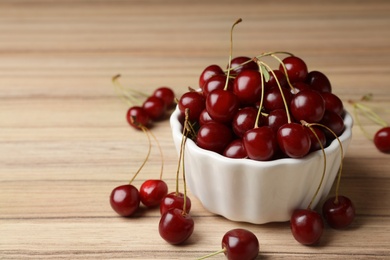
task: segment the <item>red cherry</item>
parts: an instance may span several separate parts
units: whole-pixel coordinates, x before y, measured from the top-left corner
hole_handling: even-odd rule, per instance
[[[210,78],[216,75],[224,74],[224,73],[221,67],[217,65],[210,65],[205,68],[201,74],[199,80],[199,87],[202,89],[206,81]]]
[[[237,140],[233,140],[225,149],[223,153],[223,155],[229,158],[239,159],[242,158],[247,158],[247,153],[243,144],[243,141],[240,139],[235,139]]]
[[[344,121],[342,117],[338,114],[334,112],[326,110],[325,111],[324,115],[320,123],[326,126],[332,130],[337,136],[341,135],[345,128]],[[335,139],[335,136],[327,130],[324,131],[324,132],[328,139],[332,140]]]
[[[301,59],[298,57],[294,56],[290,56],[283,59],[283,63],[286,69],[288,78],[289,78],[290,83],[293,83],[305,80],[308,74],[308,71],[306,63]],[[278,69],[284,72],[284,68],[281,64]]]
[[[341,229],[346,227],[351,224],[355,217],[355,208],[351,200],[344,196],[338,196],[336,201],[336,197],[332,197],[327,199],[323,205],[322,210],[323,215],[328,224],[333,228],[337,229]]]
[[[247,230],[237,228],[239,229],[234,229],[229,231],[223,236],[222,243],[222,248],[224,249],[224,253],[229,260],[251,260],[256,259],[259,253],[260,246],[257,237],[251,232]]]
[[[283,153],[292,158],[299,158],[303,157],[310,151],[311,143],[310,137],[305,127],[300,124],[294,123],[289,123],[280,127],[277,133],[277,139],[279,146],[283,152]]]
[[[260,100],[261,88],[261,76],[259,71],[253,70],[244,70],[235,77],[233,88],[233,92],[238,98],[242,106],[253,105]]]
[[[244,146],[249,158],[254,160],[263,161],[270,160],[274,155],[277,149],[277,145],[276,136],[274,131],[271,127],[267,126],[260,127],[249,130],[244,134],[243,139]]]
[[[220,75],[216,75],[208,79],[203,86],[203,93],[206,98],[213,90],[220,89],[224,89],[226,82],[226,75],[222,74],[218,74]],[[227,90],[229,90],[233,89],[233,80],[229,78]]]
[[[154,91],[153,96],[157,97],[163,100],[164,103],[166,108],[169,109],[173,108],[175,105],[175,96],[174,92],[171,88],[167,87],[161,87],[159,88],[158,88]]]
[[[136,106],[132,106],[134,107],[129,108],[126,115],[127,122],[133,127],[137,129],[140,129],[140,126],[148,127],[149,126],[151,121],[149,116],[142,107]]]
[[[161,217],[159,224],[159,233],[162,238],[169,243],[175,245],[180,244],[184,242],[192,235],[194,228],[194,222],[191,216],[187,213],[183,212],[183,209],[173,208],[164,213]]]
[[[139,207],[140,202],[140,198],[138,190],[133,185],[127,184],[128,185],[124,185],[116,187],[111,193],[110,198],[110,204],[113,210],[123,217],[127,217],[132,215],[136,212]]]
[[[232,67],[231,75],[236,75],[243,71],[248,70],[253,70],[258,71],[259,69],[259,67],[257,63],[253,61],[250,57],[243,56],[239,56],[237,57],[236,57],[231,60],[231,69]],[[246,63],[244,64],[242,66],[242,63]]]
[[[317,71],[312,71],[308,73],[308,74],[305,81],[312,89],[317,91],[320,92],[332,92],[332,89],[331,84],[329,80],[326,75],[321,72]]]
[[[307,84],[303,82],[294,82],[296,83],[292,84],[294,89],[290,91],[294,92],[292,93],[295,94],[303,90],[310,89],[310,86]]]
[[[300,243],[306,245],[312,245],[318,243],[323,232],[324,228],[324,224],[322,220],[321,215],[315,211],[308,209],[296,209],[293,213],[290,219],[290,227],[294,238]]]
[[[374,143],[378,150],[384,153],[390,153],[390,127],[385,127],[379,130],[378,130],[374,136]]]
[[[278,85],[276,80],[278,80],[279,83],[281,87],[288,88],[289,88],[288,84],[287,79],[283,72],[279,70],[274,70],[273,69],[273,73],[272,73],[268,73],[270,74],[269,80],[266,82],[265,83],[265,89],[266,91],[272,88],[278,88]],[[275,74],[276,78],[276,79],[273,74]]]
[[[221,89],[217,89],[208,94],[206,101],[206,108],[211,118],[218,122],[223,123],[227,123],[231,122],[234,116],[239,108],[239,101],[236,95],[229,91]]]
[[[256,108],[252,107],[244,107],[237,112],[233,119],[232,123],[232,127],[234,132],[238,137],[242,137],[245,133],[247,131],[254,128],[258,111]]]
[[[334,94],[330,92],[324,92],[320,94],[323,98],[325,102],[325,109],[329,111],[332,111],[342,116],[344,113],[344,108],[343,103],[339,97]]]
[[[139,193],[141,202],[147,207],[154,207],[159,206],[162,199],[166,196],[168,192],[168,188],[167,184],[163,181],[159,179],[149,179],[151,180],[146,180],[140,187]]]
[[[321,95],[317,92],[312,90],[306,89],[308,90],[303,90],[296,94],[292,99],[290,105],[290,111],[294,118],[298,121],[303,120],[310,123],[314,123],[319,122],[322,118],[324,114],[325,110],[325,102]]]
[[[322,149],[321,148],[321,144],[323,148],[324,147],[326,146],[326,142],[327,140],[323,130],[318,127],[311,126],[313,127],[310,128],[314,131],[316,135],[308,128],[306,128],[311,140],[311,146],[310,151],[314,151]],[[316,138],[318,137],[318,139]],[[317,140],[319,139],[319,141]],[[317,137],[316,136],[317,134]]]
[[[287,104],[291,104],[292,94],[289,89],[283,88],[282,89],[282,94],[281,93],[279,89],[280,88],[272,88],[265,93],[264,97],[264,101],[263,105],[266,110],[270,111],[278,109],[285,109],[285,103],[284,103],[282,95],[285,95],[284,96]]]
[[[267,117],[266,124],[267,125],[271,127],[274,131],[276,133],[280,127],[288,122],[287,114],[285,109],[277,109],[270,112]]]
[[[196,140],[196,144],[200,147],[204,149],[216,152],[222,154],[226,147],[232,140],[232,133],[229,127],[223,124],[215,122],[208,122],[199,128]]]
[[[164,116],[166,111],[166,107],[164,101],[160,98],[153,96],[151,96],[144,102],[142,107],[152,120],[160,120]]]
[[[204,109],[201,113],[199,117],[199,121],[198,119],[200,126],[201,126],[207,123],[208,122],[210,122],[214,120],[212,119],[207,111],[207,109]]]
[[[203,96],[203,95],[198,92],[192,91],[183,94],[180,99],[178,105],[179,109],[184,116],[184,114],[187,107],[189,109],[189,113],[188,117],[190,122],[196,122],[198,119],[201,113],[205,107],[205,100]]]
[[[181,193],[172,192],[172,193],[167,194],[162,200],[160,204],[160,211],[161,215],[162,215],[170,209],[174,208],[183,209],[184,201],[184,195],[185,194]],[[186,212],[189,213],[191,209],[191,201],[189,197],[187,195],[186,200]]]

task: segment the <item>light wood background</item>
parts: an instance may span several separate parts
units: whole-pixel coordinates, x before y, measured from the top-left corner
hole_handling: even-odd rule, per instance
[[[108,197],[112,189],[130,179],[146,155],[147,139],[142,133],[129,127],[124,119],[128,107],[116,97],[110,78],[117,73],[122,74],[122,84],[150,93],[159,86],[171,86],[179,97],[189,86],[197,87],[199,74],[208,64],[226,65],[228,57],[230,25],[240,16],[244,21],[236,27],[234,35],[234,55],[254,56],[266,51],[285,50],[303,58],[311,70],[324,71],[332,82],[334,92],[341,97],[350,111],[348,100],[356,100],[368,93],[373,93],[372,106],[390,123],[390,2],[385,0],[361,1],[186,1],[101,1],[83,0],[53,1],[1,0],[0,5],[0,259],[194,259],[219,249],[223,234],[230,229],[240,227],[250,229],[257,235],[261,245],[259,259],[371,259],[390,258],[390,155],[379,153],[358,127],[353,128],[353,140],[345,158],[341,192],[353,200],[357,209],[357,218],[348,230],[338,231],[327,228],[319,246],[309,247],[298,244],[292,237],[288,223],[274,223],[259,225],[232,222],[206,212],[194,197],[192,215],[195,220],[195,230],[187,244],[180,246],[170,246],[158,235],[159,210],[144,210],[134,218],[125,219],[117,216],[109,206]],[[164,177],[173,191],[177,163],[168,120],[154,124],[152,130],[160,141],[165,155]],[[139,186],[144,180],[158,177],[160,166],[159,153],[154,148],[149,162],[133,184]],[[379,127],[363,119],[363,124],[371,134]],[[212,259],[225,259],[222,254]]]

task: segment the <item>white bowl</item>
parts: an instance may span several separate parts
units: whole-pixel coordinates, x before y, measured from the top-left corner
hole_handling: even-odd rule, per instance
[[[224,217],[230,220],[258,224],[273,222],[289,221],[293,210],[299,208],[307,208],[319,184],[323,171],[324,160],[322,151],[313,152],[301,159],[286,158],[270,161],[257,161],[249,159],[232,159],[199,147],[189,138],[186,143],[184,161],[186,177],[188,186],[193,195],[198,198],[207,211]],[[329,146],[325,148],[327,165],[324,180],[319,192],[312,205],[312,209],[327,196],[337,175],[341,160],[339,142],[335,139]],[[177,107],[170,119],[173,138],[177,151],[180,151],[180,145],[182,138],[182,126],[179,120],[180,112]],[[345,125],[345,130],[339,138],[342,143],[344,155],[351,141],[353,120],[350,114],[346,113],[344,121]]]

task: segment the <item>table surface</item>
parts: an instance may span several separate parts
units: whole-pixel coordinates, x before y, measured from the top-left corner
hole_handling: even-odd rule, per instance
[[[209,64],[226,65],[229,54],[230,27],[238,17],[243,19],[234,32],[234,55],[254,56],[267,51],[288,51],[303,58],[311,70],[320,70],[330,78],[334,92],[343,100],[347,110],[353,112],[349,100],[357,100],[370,92],[373,96],[368,105],[390,123],[390,2],[385,0],[363,1],[226,1],[219,3],[204,0],[187,3],[180,1],[97,1],[87,0],[59,1],[39,0],[35,2],[3,0],[0,4],[0,259],[194,259],[219,249],[222,237],[227,230],[239,227],[253,231],[261,242],[259,259],[365,259],[390,257],[390,156],[379,152],[356,124],[353,129],[353,139],[345,158],[341,192],[352,199],[358,215],[352,225],[345,230],[333,230],[327,226],[319,245],[311,247],[299,244],[292,237],[288,222],[259,225],[233,222],[207,212],[196,198],[189,194],[193,202],[191,214],[195,222],[195,231],[186,244],[179,246],[169,245],[158,235],[159,209],[143,210],[133,218],[120,218],[110,208],[108,197],[114,187],[128,182],[145,157],[148,145],[144,133],[128,127],[125,117],[128,107],[115,93],[111,80],[112,76],[120,73],[122,85],[150,93],[160,86],[170,86],[179,98],[189,86],[197,88],[200,72]],[[161,143],[164,156],[164,179],[174,191],[177,162],[168,119],[154,124],[151,129]],[[133,183],[137,187],[146,179],[158,178],[160,167],[160,154],[153,148],[149,161]],[[379,126],[363,118],[361,124],[372,137]],[[225,259],[222,254],[212,259]]]

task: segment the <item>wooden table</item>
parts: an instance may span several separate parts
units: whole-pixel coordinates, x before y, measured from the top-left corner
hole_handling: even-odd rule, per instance
[[[353,140],[345,158],[341,192],[355,201],[357,218],[349,229],[340,231],[326,228],[320,245],[312,247],[302,246],[293,239],[287,222],[258,225],[232,222],[207,212],[193,196],[192,215],[196,223],[194,234],[184,246],[170,246],[159,236],[157,228],[160,217],[159,210],[144,210],[133,218],[119,218],[110,207],[108,197],[114,187],[128,182],[146,155],[147,140],[144,134],[129,127],[125,119],[128,106],[117,97],[111,83],[111,76],[122,73],[121,84],[150,93],[159,86],[170,86],[178,97],[186,91],[188,86],[197,87],[199,74],[208,64],[218,64],[224,67],[228,59],[230,26],[240,16],[243,20],[234,31],[234,55],[254,56],[266,51],[285,50],[302,57],[311,70],[321,70],[331,79],[334,92],[342,98],[348,111],[353,111],[347,100],[358,100],[367,93],[373,93],[373,101],[369,103],[386,121],[390,121],[390,2],[385,0],[361,1],[225,1],[218,3],[211,1],[102,1],[84,0],[58,1],[40,0],[36,1],[2,0],[0,4],[0,259],[194,259],[219,249],[222,236],[229,229],[240,227],[249,229],[257,235],[261,245],[260,259],[351,259],[390,258],[390,156],[379,152],[356,125],[353,130]],[[168,120],[155,123],[152,130],[161,143],[165,158],[164,177],[170,189],[174,190],[177,161]],[[137,187],[146,179],[158,178],[161,162],[155,148],[148,163],[134,182]],[[379,126],[362,119],[363,125],[372,135]],[[222,254],[212,259],[225,259]]]

